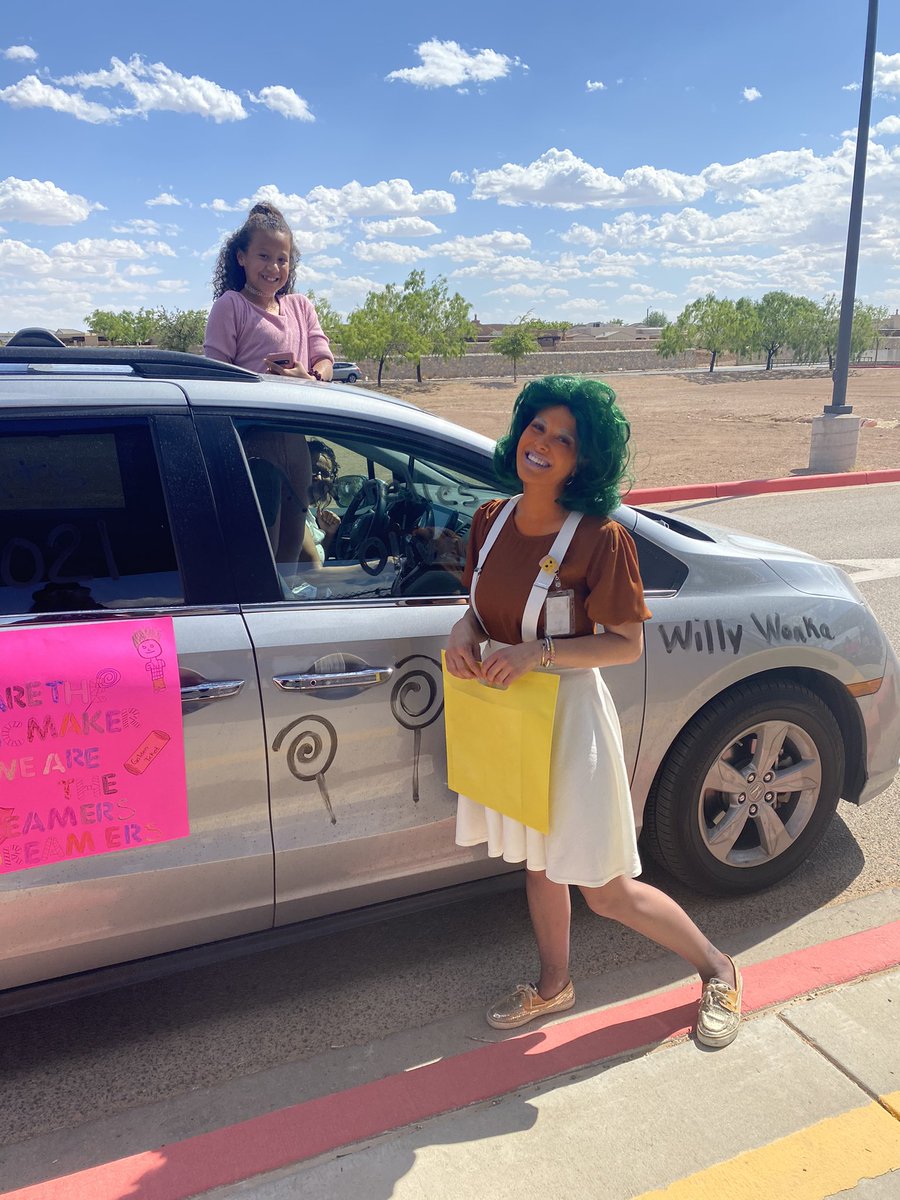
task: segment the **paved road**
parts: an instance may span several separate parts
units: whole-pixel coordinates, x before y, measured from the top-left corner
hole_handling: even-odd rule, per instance
[[[513,891],[239,960],[4,1021],[0,1055],[0,1145],[18,1142],[46,1131],[75,1129],[83,1123],[314,1056],[337,1046],[367,1045],[376,1039],[482,1007],[500,986],[531,971],[531,941],[521,892]],[[672,891],[716,941],[737,953],[752,952],[765,931],[784,930],[831,904],[878,893],[900,884],[897,810],[900,792],[897,785],[860,811],[844,804],[818,851],[791,879],[762,895],[725,901],[700,898],[679,887],[650,864],[644,876]],[[851,570],[896,647],[900,648],[900,573],[890,574],[900,543],[900,486],[883,486],[679,505],[697,517],[794,544],[828,559],[867,563]],[[683,978],[681,964],[628,931],[590,917],[578,900],[573,926],[573,971],[581,980],[653,969],[655,987]],[[880,575],[872,560],[887,564]]]

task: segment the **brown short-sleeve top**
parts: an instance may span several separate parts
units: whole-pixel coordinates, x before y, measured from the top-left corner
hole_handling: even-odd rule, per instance
[[[560,568],[560,586],[574,591],[575,636],[591,634],[595,624],[616,625],[649,619],[652,614],[645,604],[635,545],[627,530],[609,518],[584,515],[579,524]],[[478,582],[476,603],[485,631],[493,640],[513,644],[521,642],[521,618],[542,558],[548,554],[557,534],[526,536],[517,530],[514,513],[506,522],[487,557]],[[474,514],[463,580],[466,589],[470,588],[478,553],[505,502],[502,498],[482,505]],[[537,632],[543,633],[543,615]]]

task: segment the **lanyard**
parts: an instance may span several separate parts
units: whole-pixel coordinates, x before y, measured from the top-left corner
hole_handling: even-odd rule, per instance
[[[546,594],[559,570],[549,571],[539,566],[537,574],[524,608],[521,624],[522,641],[536,640],[538,620],[546,598]],[[469,603],[475,615],[482,624],[475,600],[478,579],[488,555],[507,520],[512,514],[521,496],[517,495],[510,498],[495,521],[480,549],[470,589]],[[570,512],[558,533],[547,556],[561,565],[583,514],[576,512]]]

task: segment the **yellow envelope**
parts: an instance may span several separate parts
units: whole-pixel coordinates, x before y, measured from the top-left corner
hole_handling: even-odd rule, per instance
[[[549,831],[549,779],[553,728],[560,677],[531,671],[503,690],[492,688],[476,680],[460,680],[447,672],[442,651],[445,724],[449,788],[545,834]]]

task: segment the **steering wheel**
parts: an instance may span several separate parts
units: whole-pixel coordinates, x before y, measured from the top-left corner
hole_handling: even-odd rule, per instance
[[[339,559],[358,559],[362,568],[376,575],[383,567],[388,555],[388,542],[389,520],[387,508],[387,487],[383,481],[376,479],[368,479],[352,499],[342,518],[336,540],[334,556]],[[367,567],[367,561],[377,557],[379,561],[377,572]],[[360,510],[365,507],[371,510],[360,515]]]

